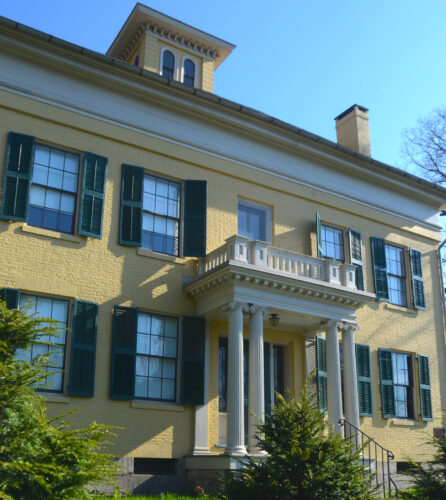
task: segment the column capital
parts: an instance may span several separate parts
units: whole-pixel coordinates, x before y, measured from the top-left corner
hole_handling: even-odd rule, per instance
[[[341,320],[330,320],[327,322],[327,326],[331,328],[336,328],[339,330],[345,329],[344,328],[344,322]]]
[[[257,312],[262,312],[264,316],[269,314],[269,308],[265,306],[255,305],[257,304],[251,304],[249,307],[249,313],[252,314],[256,313]]]
[[[354,332],[359,330],[359,327],[357,323],[353,321],[343,320],[330,320],[326,323],[328,327],[335,327],[339,329],[337,330],[350,330]]]
[[[244,312],[249,312],[249,308],[248,304],[240,302],[235,301],[231,301],[223,306],[222,305],[222,309],[224,312],[233,311],[239,309],[243,311]]]

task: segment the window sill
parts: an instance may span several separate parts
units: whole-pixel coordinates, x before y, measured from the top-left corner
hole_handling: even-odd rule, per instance
[[[142,409],[149,410],[161,411],[184,412],[184,407],[182,406],[170,403],[156,403],[137,400],[132,400],[130,404],[132,408]]]
[[[42,228],[34,226],[30,226],[26,223],[24,223],[21,228],[23,232],[34,234],[60,240],[67,241],[74,243],[80,244],[83,240],[78,236],[69,234],[55,231]]]
[[[393,310],[406,313],[409,314],[416,314],[417,310],[401,306],[395,305],[396,304],[385,303],[384,306],[385,309]]]
[[[47,403],[65,404],[69,404],[71,402],[71,398],[62,394],[52,394],[44,393],[40,392],[39,395],[41,395]]]
[[[159,253],[145,248],[140,247],[138,248],[137,249],[137,255],[145,257],[153,258],[159,260],[171,262],[184,265],[187,261],[185,259],[174,256]]]
[[[419,427],[423,425],[419,422],[414,420],[410,420],[395,418],[394,418],[390,420],[390,422],[392,426],[403,427]]]

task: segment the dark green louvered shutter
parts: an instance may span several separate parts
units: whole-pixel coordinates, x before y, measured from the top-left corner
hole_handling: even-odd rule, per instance
[[[421,256],[421,252],[417,250],[410,248],[410,254],[411,274],[412,280],[413,302],[415,309],[425,309],[425,303],[424,286],[422,269]]]
[[[100,239],[102,234],[102,225],[104,204],[106,177],[108,160],[104,157],[89,153],[85,153],[83,164],[83,175],[79,223],[79,234]]]
[[[28,213],[28,205],[30,184],[32,173],[32,164],[35,142],[34,137],[26,135],[10,132],[8,136],[8,143],[7,147],[3,189],[0,216],[5,219],[19,221],[26,221]]]
[[[142,221],[143,199],[143,187],[144,169],[140,167],[128,165],[122,165],[121,190],[121,203],[120,222],[119,243],[124,245],[133,246],[141,246],[142,242]]]
[[[188,404],[200,405],[204,403],[205,351],[205,318],[184,316],[183,319],[182,358],[181,403]]]
[[[370,350],[368,345],[356,344],[356,364],[357,370],[358,392],[359,410],[360,416],[372,416],[373,412],[372,407],[372,393],[371,382],[370,359]]]
[[[426,356],[418,354],[418,366],[419,388],[420,405],[421,413],[421,419],[424,421],[433,421],[432,407],[431,388],[430,381],[429,358]]]
[[[317,248],[317,257],[321,259],[322,257],[323,259],[322,240],[322,233],[321,220],[319,215],[317,211],[316,213],[316,228]]]
[[[270,415],[271,411],[271,384],[270,365],[271,367],[270,358],[270,343],[264,343],[264,395],[265,415]]]
[[[385,241],[380,238],[370,237],[371,243],[373,264],[375,288],[376,296],[378,300],[382,300],[389,301],[389,296],[387,278],[386,264]]]
[[[395,417],[395,409],[394,392],[393,377],[392,352],[384,349],[378,349],[381,388],[382,410],[382,414],[383,418],[390,418]]]
[[[327,410],[328,401],[327,388],[327,373],[326,350],[326,340],[321,337],[317,337],[316,348],[317,374],[318,401],[320,410],[325,411]]]
[[[6,302],[8,309],[18,309],[19,305],[20,295],[20,291],[17,289],[8,288],[4,288],[0,290],[0,299]]]
[[[95,364],[98,307],[98,304],[90,302],[75,300],[74,307],[71,349],[70,374],[69,381],[69,391],[70,395],[92,397],[94,394]]]
[[[114,311],[113,338],[111,376],[111,387],[110,394],[111,398],[120,399],[132,399],[134,395],[135,367],[136,359],[136,339],[137,317],[137,308],[115,306]]]
[[[206,256],[206,222],[207,200],[207,181],[186,180],[184,184],[185,201],[184,204],[184,237],[183,256],[202,257]]]
[[[360,233],[349,228],[349,238],[350,256],[350,260],[351,264],[356,265],[356,286],[358,290],[364,290],[363,264],[362,249],[362,239]]]

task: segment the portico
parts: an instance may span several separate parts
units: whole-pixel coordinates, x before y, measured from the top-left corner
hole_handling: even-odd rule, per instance
[[[228,347],[227,352],[227,428],[225,454],[230,456],[259,455],[255,434],[258,416],[262,421],[265,415],[264,324],[273,313],[280,317],[280,327],[308,339],[321,332],[325,332],[326,346],[326,379],[328,399],[328,420],[337,432],[341,432],[339,421],[343,416],[356,427],[360,426],[359,416],[354,333],[358,328],[355,310],[376,297],[372,294],[357,290],[355,283],[355,267],[331,260],[318,259],[274,248],[267,244],[236,236],[229,239],[226,245],[200,261],[199,276],[185,285],[185,289],[196,302],[196,313],[210,320],[224,321],[227,326]],[[247,448],[245,438],[245,413],[243,335],[244,323],[249,331],[248,422]],[[207,429],[195,423],[196,441],[201,443],[200,454],[204,453],[203,444],[207,437]],[[342,340],[344,378],[344,409],[342,403],[340,354],[338,343]],[[196,418],[204,420],[208,412],[206,400],[204,405],[196,409]],[[304,370],[304,366],[294,366],[295,370]]]

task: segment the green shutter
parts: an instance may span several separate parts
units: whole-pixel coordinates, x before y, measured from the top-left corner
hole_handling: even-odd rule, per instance
[[[394,395],[393,376],[392,355],[391,351],[383,349],[378,349],[381,388],[382,408],[382,414],[383,418],[390,418],[395,417],[395,406]]]
[[[98,304],[90,302],[75,300],[74,307],[71,349],[70,374],[69,381],[69,392],[71,395],[92,397],[94,393],[95,365],[97,325],[98,309]]]
[[[351,229],[350,228],[348,232],[349,234],[350,260],[351,264],[356,265],[356,286],[358,290],[364,290],[363,266],[362,247],[362,239],[360,233]]]
[[[120,221],[119,244],[131,246],[141,246],[142,242],[142,226],[143,194],[143,189],[144,169],[140,167],[128,165],[122,165],[121,192],[121,204]]]
[[[0,217],[5,219],[25,222],[27,219],[30,184],[32,173],[32,164],[35,142],[34,137],[26,135],[10,132],[8,136],[8,143],[7,147],[2,200],[0,212]]]
[[[427,356],[422,355],[418,354],[418,366],[419,388],[420,405],[421,413],[421,419],[424,421],[433,421],[432,406],[431,389],[430,382],[429,359]]]
[[[319,215],[317,211],[316,213],[316,228],[317,248],[317,257],[321,259],[322,257],[323,259],[322,242],[322,237],[321,220]]]
[[[264,343],[264,395],[265,415],[270,415],[271,411],[271,385],[270,364],[271,366],[270,359],[270,343]]]
[[[186,180],[184,184],[185,201],[184,204],[184,239],[183,256],[202,257],[206,256],[206,222],[207,200],[207,181]]]
[[[185,404],[190,404],[199,405],[204,404],[205,350],[205,319],[200,317],[194,317],[184,316],[183,321],[182,357],[181,403]]]
[[[84,153],[82,191],[81,195],[79,225],[79,234],[100,239],[102,234],[102,226],[104,203],[107,166],[108,161],[107,158],[90,153]]]
[[[384,240],[380,238],[370,237],[371,242],[373,266],[374,273],[375,291],[377,299],[388,301],[389,299],[386,265],[385,244]]]
[[[324,338],[317,336],[316,349],[317,371],[317,378],[318,398],[319,406],[320,410],[325,411],[327,410],[328,399],[327,392],[327,373],[326,350],[326,341]]]
[[[360,416],[372,416],[373,412],[372,405],[372,391],[371,382],[370,359],[370,350],[368,345],[356,344],[356,362],[357,374],[358,392],[359,410]]]
[[[413,300],[414,308],[419,309],[425,309],[424,281],[423,280],[421,257],[421,252],[417,250],[410,248],[410,258],[411,270],[412,282]]]
[[[10,309],[18,309],[19,306],[20,292],[18,289],[6,288],[4,288],[0,290],[0,299],[6,302],[7,307]]]
[[[115,306],[114,311],[113,336],[112,353],[111,378],[111,385],[110,394],[111,398],[120,399],[132,399],[134,395],[135,367],[136,361],[136,340],[137,318],[137,308]]]

